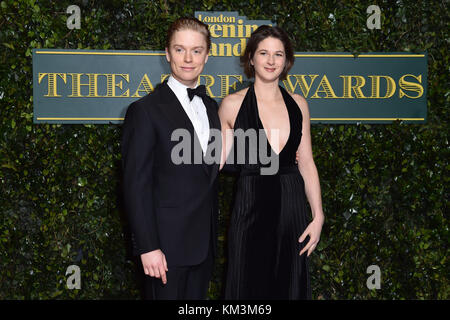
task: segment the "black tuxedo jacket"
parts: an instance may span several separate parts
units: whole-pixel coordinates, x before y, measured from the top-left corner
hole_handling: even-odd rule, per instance
[[[206,164],[201,153],[202,163],[195,165],[193,153],[190,164],[174,164],[171,158],[172,148],[181,141],[171,141],[172,132],[180,128],[187,129],[191,136],[192,154],[196,148],[201,151],[200,143],[190,120],[176,96],[165,81],[157,86],[153,92],[134,102],[128,107],[123,125],[122,140],[122,157],[124,202],[131,228],[134,255],[138,255],[158,249],[162,250],[169,266],[189,266],[201,263],[206,257],[211,240],[216,253],[218,209],[217,178],[220,163]],[[217,111],[218,105],[212,98],[203,98],[209,120],[210,128],[220,129],[220,122]]]

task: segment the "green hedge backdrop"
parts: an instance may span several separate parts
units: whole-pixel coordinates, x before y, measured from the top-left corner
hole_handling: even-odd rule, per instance
[[[121,125],[65,125],[33,124],[32,77],[31,49],[37,48],[159,50],[164,48],[166,29],[174,19],[200,11],[237,11],[251,19],[270,19],[288,31],[294,42],[296,51],[397,52],[428,52],[428,124],[406,124],[399,122],[387,125],[312,125],[313,150],[321,181],[323,204],[326,219],[319,245],[311,257],[313,299],[449,299],[449,240],[448,215],[449,152],[448,137],[449,75],[449,9],[447,1],[354,1],[254,1],[229,0],[215,1],[130,0],[120,1],[68,1],[4,0],[0,4],[0,299],[140,299],[140,293],[136,271],[136,260],[129,253],[128,226],[122,207],[121,192],[120,147]],[[220,249],[224,249],[232,195],[234,176],[220,175],[221,228]],[[223,250],[217,262],[209,293],[211,299],[221,298],[226,261]],[[81,290],[69,290],[66,286],[66,268],[73,263],[81,268]],[[367,6],[375,4],[381,8],[381,30],[366,30]],[[66,9],[71,3],[81,7],[81,30],[68,30]],[[372,291],[367,288],[367,267],[376,264],[381,269],[381,289]]]

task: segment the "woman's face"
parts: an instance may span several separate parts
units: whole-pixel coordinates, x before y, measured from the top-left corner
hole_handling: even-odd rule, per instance
[[[268,37],[260,42],[255,52],[253,57],[249,62],[254,66],[255,72],[255,79],[258,78],[265,82],[277,81],[280,75],[284,69],[286,61],[286,56],[284,46],[282,42],[278,38]]]

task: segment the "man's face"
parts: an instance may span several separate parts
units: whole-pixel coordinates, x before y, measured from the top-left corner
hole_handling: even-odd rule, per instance
[[[193,87],[197,84],[198,77],[203,70],[204,66],[208,59],[207,43],[204,35],[197,31],[187,29],[174,32],[170,44],[170,48],[166,48],[166,56],[167,60],[170,64],[172,76],[186,86]]]

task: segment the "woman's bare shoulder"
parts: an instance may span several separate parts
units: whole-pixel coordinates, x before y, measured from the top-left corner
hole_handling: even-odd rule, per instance
[[[222,112],[227,112],[235,113],[235,111],[239,110],[242,103],[245,97],[246,91],[247,93],[248,88],[245,88],[234,93],[227,95],[222,101],[219,108],[219,113],[222,108]]]
[[[292,93],[288,91],[288,92],[291,96],[297,103],[298,105],[299,103],[299,107],[301,107],[300,104],[305,105],[303,104],[307,104],[306,99],[302,96],[296,93]]]
[[[219,115],[223,121],[224,120],[229,123],[231,127],[235,120],[239,111],[248,89],[249,88],[245,88],[234,93],[227,95],[222,101],[219,108]]]
[[[246,94],[248,90],[248,88],[244,88],[244,89],[238,91],[234,93],[228,95],[222,100],[222,104],[225,104],[228,108],[228,106],[232,107],[234,106],[235,108],[238,103],[237,108],[241,107],[240,106],[240,105],[245,97]]]
[[[289,92],[289,93],[294,100],[297,104],[299,108],[300,108],[303,115],[308,115],[309,117],[309,111],[308,104],[305,98],[302,96],[298,94]]]

